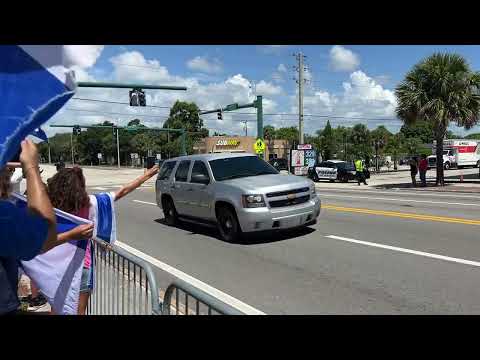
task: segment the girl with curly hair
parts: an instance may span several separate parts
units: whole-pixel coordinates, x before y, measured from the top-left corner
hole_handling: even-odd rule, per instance
[[[54,207],[77,216],[90,220],[94,222],[99,221],[94,217],[100,215],[92,210],[90,205],[94,200],[92,195],[89,196],[86,190],[86,182],[81,168],[76,166],[71,168],[65,168],[61,169],[51,178],[47,180],[48,190],[49,196]],[[78,314],[85,315],[89,297],[93,287],[90,281],[92,269],[91,249],[92,243],[91,238],[87,245],[81,281]],[[146,181],[158,173],[159,167],[155,166],[142,175],[115,192],[108,195],[115,201],[120,199],[136,189]]]

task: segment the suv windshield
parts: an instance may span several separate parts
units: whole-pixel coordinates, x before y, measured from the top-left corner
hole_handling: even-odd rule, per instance
[[[268,174],[278,174],[278,171],[270,165],[256,156],[244,156],[240,157],[236,157],[213,160],[209,161],[212,172],[216,181],[220,181],[237,178],[244,177]]]

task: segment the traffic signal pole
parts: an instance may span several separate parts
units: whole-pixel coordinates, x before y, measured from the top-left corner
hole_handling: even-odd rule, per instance
[[[228,105],[226,107],[213,110],[204,111],[199,113],[200,115],[230,111],[233,111],[246,108],[256,108],[257,112],[257,139],[264,139],[263,128],[263,99],[261,95],[256,96],[256,100],[251,103],[240,105],[236,103]],[[263,159],[265,154],[264,153],[260,155]]]

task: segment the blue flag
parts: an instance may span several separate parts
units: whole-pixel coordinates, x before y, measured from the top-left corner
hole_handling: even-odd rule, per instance
[[[34,130],[30,135],[34,136],[43,141],[48,142],[48,138],[45,132],[40,128],[39,128],[35,130]]]
[[[84,265],[87,246],[89,239],[70,241],[58,246],[28,261],[21,261],[22,267],[27,276],[30,277],[44,295],[56,314],[74,315],[78,313],[78,300],[79,300],[82,271]],[[116,223],[114,207],[114,195],[110,193],[102,193],[89,196],[90,200],[89,219],[84,219],[59,210],[55,209],[57,224],[57,232],[61,233],[73,229],[76,225],[94,223],[93,237],[113,245],[116,239]],[[27,207],[27,200],[24,196],[14,193],[14,197],[18,207]],[[91,266],[94,266],[94,260],[92,256]],[[88,281],[93,284],[93,278]],[[96,271],[91,271],[92,276]]]
[[[74,73],[63,66],[64,56],[64,48],[60,45],[0,45],[0,98],[2,102],[0,109],[0,169],[19,151],[21,141],[48,120],[74,95],[75,85]]]

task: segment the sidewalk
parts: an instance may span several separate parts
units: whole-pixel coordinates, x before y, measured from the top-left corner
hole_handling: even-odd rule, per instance
[[[445,171],[445,186],[435,186],[436,172],[431,170],[427,174],[427,188],[420,187],[420,180],[417,174],[417,187],[412,187],[411,179],[409,171],[403,171],[373,174],[367,180],[368,186],[362,185],[358,186],[355,180],[347,183],[331,182],[322,180],[315,184],[318,189],[329,188],[355,190],[366,189],[364,188],[383,190],[387,189],[423,191],[452,192],[480,193],[480,178],[478,178],[478,168],[470,168],[472,169],[451,170]],[[460,174],[463,174],[463,182],[460,181]]]

